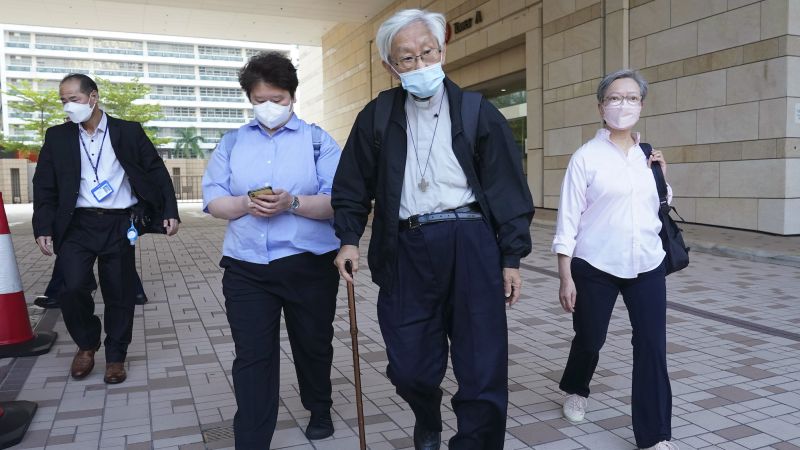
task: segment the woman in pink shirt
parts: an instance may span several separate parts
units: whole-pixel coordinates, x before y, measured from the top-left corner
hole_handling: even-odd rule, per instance
[[[589,385],[597,365],[617,296],[621,293],[628,310],[633,330],[632,423],[637,447],[661,450],[673,450],[679,448],[671,440],[671,391],[666,359],[666,295],[664,253],[660,237],[659,197],[650,164],[659,163],[666,178],[666,162],[661,152],[654,150],[648,159],[639,145],[639,134],[632,131],[638,120],[647,92],[647,83],[637,71],[621,70],[606,76],[598,86],[598,110],[605,124],[593,138],[576,151],[570,159],[562,186],[557,226],[552,251],[557,254],[560,279],[559,300],[565,311],[572,313],[575,333],[560,388],[567,394],[563,409],[564,416],[571,422],[583,422],[589,394]]]

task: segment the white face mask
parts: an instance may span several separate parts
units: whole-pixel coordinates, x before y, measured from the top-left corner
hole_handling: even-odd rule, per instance
[[[82,123],[89,120],[96,105],[90,106],[89,103],[85,104],[76,102],[69,102],[63,105],[63,109],[68,115],[70,119],[73,123]]]
[[[603,106],[603,117],[607,125],[613,129],[618,130],[630,130],[639,120],[642,107],[641,104],[637,105],[631,105],[624,101],[623,103],[618,106]]]
[[[395,72],[400,78],[403,88],[410,93],[419,98],[427,98],[435,94],[443,82],[445,75],[442,68],[442,63],[439,62],[419,69],[403,73]]]
[[[293,104],[283,105],[269,101],[253,106],[254,114],[258,121],[269,129],[274,129],[286,123],[291,117]]]

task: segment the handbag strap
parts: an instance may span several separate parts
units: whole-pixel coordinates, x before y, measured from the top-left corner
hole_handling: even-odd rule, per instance
[[[660,163],[651,164],[651,169],[654,176],[660,201],[660,207],[669,210],[670,208],[667,199],[668,192],[666,182],[662,172]],[[639,145],[646,157],[648,161],[652,152],[652,146],[647,143],[640,143]]]

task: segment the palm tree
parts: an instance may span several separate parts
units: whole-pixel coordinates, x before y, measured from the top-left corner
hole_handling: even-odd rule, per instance
[[[178,138],[175,141],[175,153],[176,157],[191,158],[202,158],[204,154],[203,150],[199,144],[204,142],[204,138],[198,134],[195,128],[180,129]]]

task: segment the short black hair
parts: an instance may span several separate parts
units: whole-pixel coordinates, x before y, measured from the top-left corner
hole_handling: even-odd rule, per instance
[[[239,83],[249,99],[252,90],[257,83],[262,81],[275,87],[289,91],[293,99],[298,85],[297,70],[289,58],[283,53],[275,51],[259,53],[250,58],[243,68],[239,72]]]
[[[98,87],[95,81],[90,77],[84,74],[78,73],[70,73],[61,80],[60,85],[68,81],[73,80],[80,80],[80,91],[86,95],[90,95],[92,91],[99,91]]]

